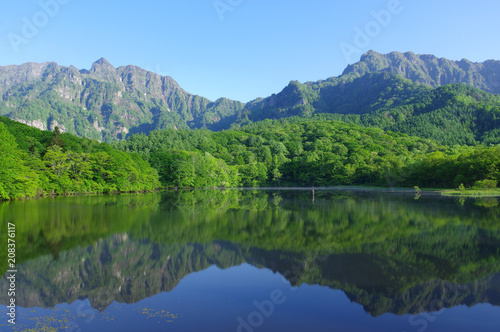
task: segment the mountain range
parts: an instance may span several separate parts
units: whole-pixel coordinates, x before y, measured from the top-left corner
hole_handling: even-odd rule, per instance
[[[79,70],[72,66],[68,67],[60,66],[53,62],[37,63],[28,63],[17,66],[0,67],[0,114],[43,130],[52,130],[57,126],[63,131],[91,138],[110,141],[137,132],[148,132],[154,129],[200,127],[206,124],[214,123],[243,109],[244,103],[221,98],[214,102],[202,97],[190,94],[183,90],[171,77],[158,75],[135,66],[129,66],[114,68],[106,59],[102,58],[93,64],[90,70]]]
[[[411,52],[402,53],[394,52],[384,55],[378,53],[373,51],[369,51],[361,56],[360,61],[347,67],[343,72],[342,76],[354,73],[361,76],[367,73],[380,72],[380,71],[398,74],[417,83],[423,84],[434,87],[455,83],[464,83],[491,93],[500,93],[500,61],[490,60],[480,63],[474,63],[466,59],[455,61],[437,57],[433,55],[417,55]]]
[[[90,70],[60,66],[53,62],[23,64],[0,67],[0,114],[38,128],[52,130],[57,126],[63,131],[99,140],[112,141],[125,138],[135,133],[147,133],[159,129],[204,128],[220,130],[266,119],[279,119],[297,116],[302,117],[329,116],[343,121],[378,127],[433,139],[449,144],[477,144],[482,142],[496,144],[500,123],[500,99],[496,94],[500,93],[500,61],[490,60],[480,63],[474,63],[467,60],[454,61],[429,55],[417,55],[411,52],[382,54],[369,50],[357,63],[347,66],[342,75],[314,82],[300,83],[292,80],[281,92],[265,98],[259,98],[247,103],[221,98],[214,101],[186,92],[171,77],[159,75],[132,65],[115,68],[104,57],[93,63]],[[441,136],[448,130],[457,134]],[[448,88],[439,91],[445,84]]]

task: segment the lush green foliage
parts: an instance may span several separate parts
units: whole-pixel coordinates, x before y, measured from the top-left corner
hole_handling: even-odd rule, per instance
[[[39,181],[39,177],[37,173],[29,167],[28,157],[27,153],[17,148],[17,144],[14,137],[8,132],[4,124],[0,123],[0,150],[1,154],[0,163],[0,200],[14,199],[27,196],[32,196],[36,195]]]
[[[154,190],[159,187],[157,172],[137,154],[130,154],[117,150],[106,144],[87,139],[78,138],[70,134],[61,134],[57,128],[54,132],[46,132],[0,117],[0,151],[2,155],[0,163],[0,200],[5,200],[49,194],[62,194]]]
[[[160,174],[163,185],[174,187],[221,186],[240,185],[244,186],[285,185],[321,186],[334,185],[358,185],[444,187],[456,188],[461,182],[470,187],[478,180],[500,180],[500,147],[446,147],[432,141],[374,128],[368,128],[336,121],[311,121],[296,118],[292,121],[268,120],[252,124],[237,130],[214,132],[206,130],[174,130],[154,131],[149,136],[135,135],[125,141],[117,143],[116,147],[127,152],[137,152],[150,161]],[[214,176],[215,168],[219,168],[221,175]]]
[[[477,145],[481,143],[488,145],[500,144],[500,96],[488,94],[465,85],[454,84],[445,86],[430,90],[417,99],[400,106],[382,108],[371,113],[358,116],[336,116],[344,121],[349,122],[358,122],[366,126],[374,126],[389,130],[406,133],[410,135],[432,139],[442,144],[453,145],[457,144],[464,145]]]
[[[237,117],[230,109],[232,104],[224,99],[209,105],[217,110],[208,117],[216,118],[223,114],[228,115],[217,126],[211,121],[210,127],[220,129],[236,122],[233,130],[214,132],[203,129],[193,131],[185,128],[204,126],[209,123],[202,119],[207,101],[192,100],[189,113],[184,99],[169,100],[169,105],[177,105],[184,118],[195,119],[185,125],[162,118],[180,116],[164,105],[160,107],[150,100],[140,102],[161,125],[144,124],[130,132],[150,132],[149,136],[137,134],[115,145],[119,150],[138,153],[158,171],[162,185],[172,187],[216,187],[282,185],[357,185],[442,187],[455,188],[462,184],[469,187],[482,180],[499,181],[498,145],[500,141],[500,97],[462,84],[453,84],[435,88],[423,86],[389,72],[360,75],[352,73],[322,81],[303,84],[293,81],[279,94],[249,103]],[[52,171],[29,180],[42,183],[43,192],[92,192],[130,190],[152,187],[137,175],[146,169],[139,165],[138,173],[129,168],[126,158],[132,158],[134,163],[140,163],[140,158],[119,156],[109,147],[87,139],[79,139],[72,135],[43,132],[2,118],[17,140],[19,148],[43,163],[27,167],[33,169],[47,168]],[[124,117],[117,116],[125,112],[125,104],[118,106],[107,100],[120,90],[112,83],[100,82],[88,86],[90,91],[85,102],[88,108],[100,107],[103,118],[83,113],[94,122],[110,121],[125,128],[127,118],[140,116],[133,111]],[[39,86],[12,93],[9,98],[13,100],[32,90],[40,93],[39,97],[25,102],[42,103],[33,109],[45,109],[55,93]],[[10,183],[11,191],[15,180],[20,197],[24,189],[18,178]],[[174,127],[174,123],[180,126],[176,130],[150,131],[155,128]],[[113,175],[95,165],[100,159]],[[64,81],[65,73],[55,70],[55,78]],[[95,178],[87,178],[87,167]],[[459,147],[455,145],[478,146],[474,148]],[[111,74],[116,75],[113,68],[106,68]],[[117,134],[104,131],[107,136]],[[406,133],[420,138],[395,133]],[[96,154],[93,158],[84,154]]]
[[[421,186],[430,187],[451,187],[456,188],[463,184],[471,188],[476,182],[492,184],[496,186],[500,178],[500,147],[495,147],[487,148],[483,147],[473,148],[469,147],[458,150],[458,153],[446,155],[440,152],[432,153],[426,156],[421,160],[417,161],[406,169],[407,178],[405,182],[411,182]]]
[[[183,188],[184,187],[233,187],[238,185],[237,176],[237,169],[233,167],[229,167],[223,160],[213,157],[210,153],[206,152],[202,154],[194,152],[180,151],[169,151],[165,152],[155,152],[150,155],[150,160],[151,166],[157,169],[159,173],[161,182],[165,184]]]

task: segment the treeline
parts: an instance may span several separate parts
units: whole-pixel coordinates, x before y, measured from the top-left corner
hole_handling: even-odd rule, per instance
[[[0,159],[0,200],[6,200],[55,194],[90,193],[107,193],[116,192],[154,190],[160,186],[157,171],[151,167],[140,155],[126,153],[113,148],[107,144],[84,138],[79,138],[70,134],[61,133],[57,128],[54,132],[42,131],[0,116],[0,151],[2,155]]]
[[[158,170],[162,184],[169,187],[253,186],[278,186],[282,185],[319,186],[338,185],[423,186],[455,188],[462,184],[468,187],[481,180],[500,181],[500,147],[484,147],[444,146],[432,141],[392,132],[334,121],[315,121],[295,119],[295,121],[283,120],[267,120],[249,125],[237,130],[214,132],[206,130],[172,130],[154,131],[148,136],[140,134],[114,145],[125,152],[138,152]]]

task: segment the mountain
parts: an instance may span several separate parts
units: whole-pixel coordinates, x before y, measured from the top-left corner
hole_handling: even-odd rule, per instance
[[[450,84],[434,88],[416,83],[396,73],[382,72],[366,73],[360,76],[355,72],[321,81],[302,83],[293,81],[279,93],[257,102],[249,103],[239,115],[234,125],[244,125],[267,119],[281,119],[293,117],[308,118],[323,120],[336,120],[405,133],[423,138],[433,139],[439,143],[449,145],[476,145],[481,143],[500,144],[500,96],[460,83]]]
[[[246,104],[221,97],[214,102],[200,96],[190,94],[181,88],[171,77],[159,75],[132,65],[114,68],[104,57],[93,63],[90,70],[60,66],[53,62],[39,64],[31,63],[15,66],[0,67],[0,114],[41,129],[53,129],[57,126],[64,131],[91,138],[110,141],[126,138],[135,133],[148,133],[155,129],[204,128],[219,130],[267,119],[281,119],[295,116],[307,118],[323,114],[344,114],[334,119],[408,133],[434,139],[443,144],[465,144],[474,145],[479,143],[498,144],[500,99],[495,94],[500,92],[500,61],[490,60],[480,63],[474,63],[467,60],[455,61],[428,55],[393,52],[385,55],[369,50],[357,63],[347,66],[342,75],[314,82],[300,83],[292,80],[281,92],[265,98],[258,98]],[[454,85],[443,94],[432,90],[451,84],[467,84],[471,89]]]
[[[114,68],[106,59],[102,58],[92,64],[91,70],[79,70],[72,66],[68,67],[60,66],[53,62],[38,63],[28,63],[17,66],[0,67],[0,114],[41,129],[54,129],[57,125],[62,130],[86,137],[108,141],[124,138],[128,133],[147,132],[155,129],[170,128],[197,128],[215,123],[233,115],[237,111],[243,108],[244,104],[239,102],[221,98],[214,102],[202,97],[185,92],[171,77],[156,74],[132,65]]]
[[[411,52],[402,53],[398,52],[392,52],[388,54],[381,54],[374,51],[369,51],[361,56],[360,61],[347,67],[344,71],[342,75],[355,74],[362,76],[368,73],[381,72],[388,72],[400,75],[417,83],[424,84],[432,87],[436,87],[453,83],[464,83],[475,87],[487,92],[500,94],[500,61],[490,60],[480,63],[474,63],[466,59],[455,61],[437,57],[433,55],[417,55]]]
[[[460,144],[475,145],[480,143],[493,144],[500,144],[500,98],[495,94],[500,92],[500,61],[489,60],[482,63],[473,63],[467,60],[454,61],[429,55],[416,55],[410,52],[404,53],[393,52],[385,55],[370,50],[361,57],[360,61],[347,67],[341,76],[313,82],[300,83],[292,80],[280,93],[249,103],[238,117],[236,124],[243,125],[267,119],[282,119],[296,116],[307,118],[316,116],[322,119],[331,119],[371,126],[435,140],[440,143],[449,145]]]

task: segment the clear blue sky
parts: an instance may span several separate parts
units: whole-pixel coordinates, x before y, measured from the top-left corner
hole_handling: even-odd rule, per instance
[[[187,91],[214,100],[221,96],[245,102],[279,92],[290,80],[311,81],[340,75],[347,64],[359,60],[359,54],[371,49],[383,53],[394,51],[412,51],[419,54],[431,54],[456,60],[465,58],[475,62],[490,59],[500,59],[500,19],[500,0],[467,1],[463,0],[302,0],[148,0],[140,1],[90,0],[24,0],[20,1],[3,1],[0,13],[0,65],[53,61],[63,65],[89,69],[98,58],[104,57],[116,67],[131,64],[172,77]],[[372,12],[390,12],[390,18],[382,14],[377,24]],[[359,37],[357,31],[367,29],[370,36]],[[341,45],[350,47],[351,54],[342,51]]]

